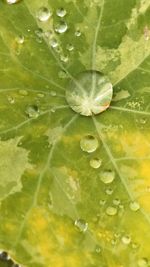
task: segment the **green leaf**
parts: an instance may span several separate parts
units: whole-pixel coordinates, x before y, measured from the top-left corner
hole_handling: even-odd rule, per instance
[[[22,266],[33,267],[143,267],[150,266],[150,175],[150,103],[150,9],[148,0],[88,0],[84,1],[70,0],[61,1],[45,0],[23,0],[11,5],[9,0],[0,2],[0,156],[0,199],[1,203],[0,230],[0,249],[7,252],[11,258]],[[90,82],[81,81],[76,78],[80,73],[92,70],[104,73],[109,79],[113,85],[113,98],[109,109],[97,115],[87,117],[73,111],[66,100],[66,89],[70,89],[71,81],[78,82],[79,91],[89,89]],[[95,91],[96,84],[93,78],[91,92]],[[3,260],[1,266],[6,265]]]

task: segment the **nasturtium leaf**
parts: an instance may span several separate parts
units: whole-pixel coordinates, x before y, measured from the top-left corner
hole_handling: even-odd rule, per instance
[[[144,267],[150,266],[150,115],[150,4],[148,0],[31,0],[2,0],[0,5],[0,165],[0,251],[6,251],[13,262],[23,267]],[[1,259],[0,266],[6,266],[7,262]],[[100,74],[100,82],[96,79]]]

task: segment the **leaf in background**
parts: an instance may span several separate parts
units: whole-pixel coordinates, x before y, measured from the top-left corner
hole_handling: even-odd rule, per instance
[[[148,0],[87,0],[83,1],[75,0],[57,1],[49,0],[23,0],[14,5],[11,0],[0,2],[0,156],[0,197],[1,201],[0,232],[0,249],[7,251],[11,257],[22,266],[33,267],[76,267],[146,267],[150,265],[150,248],[149,244],[150,236],[150,142],[150,103],[150,9]],[[114,94],[110,109],[98,115],[86,117],[74,112],[67,103],[65,95],[71,80],[75,82],[78,74],[88,70],[95,70],[103,73],[108,76],[113,85]],[[87,79],[78,80],[79,95],[91,87],[91,79],[89,75]],[[87,141],[91,151],[86,152]]]

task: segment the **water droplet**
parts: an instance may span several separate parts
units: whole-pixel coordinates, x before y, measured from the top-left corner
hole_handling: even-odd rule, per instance
[[[6,3],[9,4],[15,4],[20,2],[22,0],[6,0]]]
[[[54,38],[50,40],[50,44],[52,48],[56,48],[58,45],[58,43],[56,39]]]
[[[75,32],[75,36],[80,37],[81,36],[81,32],[78,28]]]
[[[28,95],[28,91],[27,91],[23,89],[21,89],[20,91],[19,89],[19,94],[22,96],[27,96]]]
[[[77,75],[76,79],[72,79],[66,91],[66,99],[70,107],[76,112],[81,114],[82,115],[87,116],[91,116],[94,114],[98,114],[102,112],[108,108],[112,99],[113,89],[112,90],[112,85],[109,80],[108,77],[97,71],[86,71]]]
[[[128,245],[131,243],[131,237],[129,236],[123,236],[121,239],[123,244]]]
[[[148,259],[146,258],[141,258],[143,259],[139,259],[138,262],[138,267],[148,267]]]
[[[100,253],[101,251],[101,247],[98,245],[96,245],[95,251],[97,252],[95,253]]]
[[[104,206],[106,204],[106,200],[100,200],[100,202],[99,202],[101,206]]]
[[[39,28],[36,30],[35,31],[36,36],[41,37],[43,36],[43,30],[40,28]]]
[[[88,224],[85,220],[81,219],[77,219],[75,222],[75,226],[77,227],[80,232],[86,232],[88,228]]]
[[[110,170],[106,171],[104,171],[100,173],[100,178],[103,183],[108,184],[112,183],[114,181],[115,177],[115,172]]]
[[[14,98],[12,96],[8,96],[7,98],[9,103],[12,104],[16,103],[15,102]]]
[[[95,169],[97,169],[101,166],[102,162],[101,159],[97,158],[94,158],[90,160],[90,166]]]
[[[56,96],[56,92],[54,91],[52,91],[50,92],[51,96]]]
[[[64,8],[60,8],[56,10],[56,12],[57,16],[61,17],[61,18],[65,16],[67,13],[67,12]]]
[[[96,151],[96,148],[97,150],[99,144],[97,138],[91,135],[87,135],[83,137],[80,142],[80,146],[82,150],[86,152],[91,153],[95,151]]]
[[[4,251],[3,250],[0,254],[0,259],[5,260],[9,259],[8,258],[8,253]]]
[[[68,28],[68,26],[66,22],[64,21],[62,21],[56,25],[55,30],[57,33],[61,34],[66,32]]]
[[[16,37],[16,40],[18,44],[23,44],[25,40],[24,36],[22,35],[18,35],[20,36]]]
[[[113,202],[114,205],[118,206],[120,204],[120,200],[118,199],[114,199]]]
[[[113,216],[117,214],[117,210],[116,207],[110,206],[106,209],[106,214],[110,216]]]
[[[140,208],[140,206],[138,202],[134,201],[135,202],[131,202],[129,206],[132,211],[138,211]]]
[[[112,195],[113,193],[113,189],[109,188],[107,189],[106,190],[106,194],[108,195]]]
[[[49,9],[45,7],[41,7],[38,11],[37,13],[37,17],[41,22],[45,22],[46,21],[50,18],[52,14]]]
[[[67,78],[67,73],[66,72],[62,70],[61,72],[60,70],[58,74],[59,78],[63,79]]]
[[[67,44],[66,49],[71,52],[72,51],[74,50],[74,46],[71,44]]]
[[[69,59],[68,56],[64,55],[60,55],[60,60],[65,63],[67,63]]]
[[[28,116],[30,118],[37,118],[39,115],[39,109],[37,105],[29,105],[31,106],[27,106],[25,112]]]

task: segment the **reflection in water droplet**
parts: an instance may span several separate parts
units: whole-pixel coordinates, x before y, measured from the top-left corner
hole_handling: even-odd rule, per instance
[[[58,43],[56,39],[54,38],[50,40],[50,44],[52,48],[56,48],[58,45]]]
[[[38,11],[37,13],[37,17],[41,22],[45,22],[46,21],[50,18],[52,14],[49,9],[45,7],[41,7]]]
[[[61,17],[61,18],[65,16],[67,13],[67,12],[64,8],[60,8],[56,10],[56,12],[57,16]]]
[[[116,207],[110,206],[106,209],[106,214],[112,216],[116,215],[117,214],[117,210]]]
[[[128,245],[131,243],[131,237],[129,236],[123,236],[121,239],[123,244]]]
[[[22,96],[27,96],[28,95],[28,91],[27,91],[23,89],[21,89],[20,91],[19,89],[19,94]]]
[[[140,207],[139,203],[134,201],[135,202],[131,202],[129,206],[132,211],[137,211],[141,208]]]
[[[100,173],[100,178],[103,183],[108,184],[112,183],[114,181],[115,177],[115,172],[110,170],[106,171],[104,171]]]
[[[81,149],[86,152],[91,153],[93,152],[97,149],[99,144],[97,138],[91,135],[86,135],[88,136],[85,136],[81,139],[80,144]]]
[[[148,264],[148,259],[146,258],[141,258],[143,259],[139,259],[138,262],[138,267],[148,267],[149,263]]]
[[[68,26],[66,22],[65,21],[61,21],[60,23],[56,25],[55,30],[57,33],[61,34],[66,32],[68,28]]]
[[[28,116],[30,118],[37,118],[39,115],[39,109],[37,105],[29,105],[31,106],[27,106],[25,112]]]
[[[75,226],[77,227],[80,232],[86,232],[88,228],[88,224],[85,220],[81,219],[77,219],[75,222]]]
[[[94,114],[98,114],[102,112],[108,108],[112,99],[113,89],[112,90],[112,85],[109,80],[107,76],[105,76],[101,73],[96,71],[86,71],[77,75],[76,79],[71,80],[66,91],[66,99],[70,107],[76,112],[81,114],[82,115],[87,116],[91,116]]]
[[[6,0],[6,3],[9,4],[15,4],[20,2],[21,1],[23,0]]]
[[[95,169],[97,169],[101,166],[102,162],[101,159],[97,158],[94,158],[90,160],[90,166]]]

